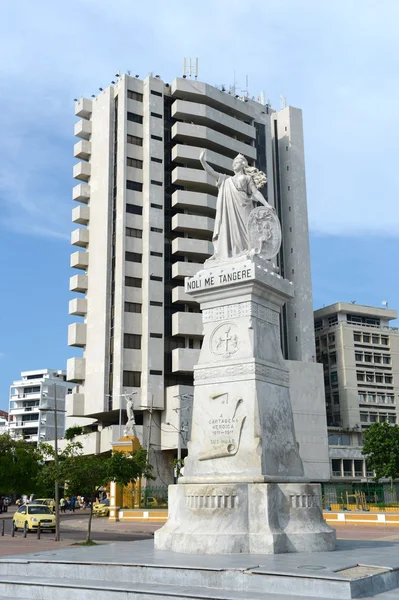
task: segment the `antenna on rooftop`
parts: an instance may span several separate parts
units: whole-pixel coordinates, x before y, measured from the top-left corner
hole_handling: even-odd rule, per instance
[[[196,81],[198,77],[198,58],[193,59],[184,57],[183,62],[183,78],[186,78],[187,76],[191,79],[193,74]]]
[[[384,300],[382,301],[382,305],[386,308],[388,308],[388,301]]]
[[[247,99],[249,95],[249,84],[248,75],[246,75],[246,87],[243,91],[242,89],[241,91]]]

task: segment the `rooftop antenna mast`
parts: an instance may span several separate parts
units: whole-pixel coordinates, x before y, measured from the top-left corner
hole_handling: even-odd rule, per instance
[[[246,96],[244,97],[248,98],[249,96],[249,82],[248,75],[246,75],[246,88],[243,90],[240,91]]]
[[[187,75],[190,79],[194,76],[195,80],[197,80],[198,76],[198,58],[193,59],[184,57],[183,64],[183,78],[187,78]]]

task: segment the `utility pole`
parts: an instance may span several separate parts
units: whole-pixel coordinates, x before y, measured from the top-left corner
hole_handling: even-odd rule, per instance
[[[54,382],[54,426],[55,430],[54,439],[54,450],[55,454],[54,459],[54,463],[57,471],[58,463],[58,422],[57,399],[57,386]],[[58,481],[55,481],[55,508],[56,526],[55,541],[60,541],[60,523],[59,500],[59,486]]]
[[[177,453],[178,469],[180,470],[181,459],[182,441],[182,432],[181,428],[182,424],[182,410],[181,401],[182,397],[180,394],[178,397],[178,407],[177,411],[178,415],[178,432],[177,449]]]
[[[149,458],[150,447],[151,433],[153,414],[153,395],[151,392],[151,406],[149,410],[150,415],[149,416],[149,423],[147,431],[148,431],[147,440],[147,462]]]

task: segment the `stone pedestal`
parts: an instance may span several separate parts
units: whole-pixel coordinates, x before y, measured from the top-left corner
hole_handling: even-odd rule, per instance
[[[253,257],[231,260],[225,264],[202,270],[194,277],[186,281],[186,292],[200,302],[203,314],[204,338],[199,361],[194,371],[194,395],[192,429],[183,476],[178,484],[169,488],[169,518],[167,524],[155,534],[155,548],[194,553],[270,553],[333,550],[335,545],[335,533],[322,519],[320,485],[311,485],[306,481],[294,429],[290,397],[288,370],[281,352],[279,327],[281,307],[293,294],[292,284],[278,275],[268,262]]]
[[[236,483],[210,484],[177,484],[169,487],[169,516],[167,524],[155,533],[155,546],[159,549],[168,549],[176,552],[196,554],[272,554],[292,552],[335,550],[335,533],[322,519],[320,504],[320,485],[316,484]]]

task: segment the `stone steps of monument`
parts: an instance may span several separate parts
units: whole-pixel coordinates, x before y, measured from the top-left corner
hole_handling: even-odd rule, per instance
[[[27,577],[0,576],[0,600],[30,600],[70,600],[72,594],[78,593],[86,600],[177,600],[291,600],[299,596],[240,591],[211,588],[154,584],[148,583],[144,584],[121,582],[57,578]],[[321,600],[334,600],[325,597]],[[307,597],[300,596],[303,600]],[[389,597],[383,600],[391,600]]]
[[[263,569],[221,568],[188,567],[178,566],[172,568],[167,566],[143,564],[100,563],[56,562],[20,559],[1,559],[0,564],[0,595],[18,598],[25,598],[29,589],[28,597],[43,600],[52,600],[56,589],[56,600],[68,600],[72,590],[79,588],[87,590],[84,600],[90,600],[92,596],[98,600],[97,593],[108,593],[104,598],[117,599],[122,594],[128,594],[128,599],[155,598],[193,598],[235,600],[253,600],[257,599],[272,600],[282,600],[296,598],[306,598],[310,600],[327,600],[331,598],[350,599],[395,588],[399,584],[398,572],[392,571],[379,576],[379,584],[375,587],[371,582],[372,578],[368,578],[366,589],[364,585],[365,581],[324,578],[319,577],[267,572]],[[39,595],[32,595],[32,590],[40,590]],[[398,595],[393,597],[399,599],[399,589],[392,593]],[[388,596],[383,600],[392,600]]]

